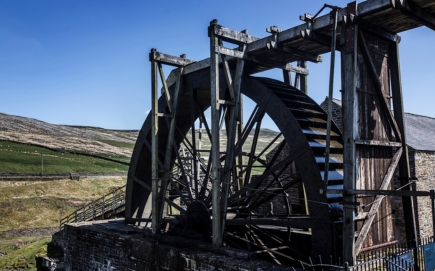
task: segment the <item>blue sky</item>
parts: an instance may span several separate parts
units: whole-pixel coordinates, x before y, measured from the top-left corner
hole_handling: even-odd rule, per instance
[[[150,64],[147,57],[151,48],[173,55],[186,54],[189,59],[200,60],[209,57],[209,41],[207,35],[207,27],[210,21],[216,18],[224,26],[238,30],[248,29],[250,34],[259,37],[267,36],[265,28],[276,25],[283,30],[300,24],[299,15],[306,13],[315,14],[326,2],[317,0],[257,1],[210,1],[206,0],[176,1],[130,1],[96,0],[91,1],[51,0],[29,1],[19,0],[1,0],[0,5],[0,83],[1,103],[0,112],[33,118],[57,124],[84,125],[115,129],[140,129],[150,107]],[[424,27],[403,33],[400,48],[405,112],[435,117],[433,84],[435,56],[432,49],[435,42],[435,33]],[[325,54],[325,62],[318,64],[309,63],[309,93],[316,102],[322,102],[328,91],[329,57]],[[335,0],[327,3],[344,7],[349,1]],[[335,97],[340,98],[338,76],[336,80]],[[282,74],[270,72],[268,76],[279,78]]]

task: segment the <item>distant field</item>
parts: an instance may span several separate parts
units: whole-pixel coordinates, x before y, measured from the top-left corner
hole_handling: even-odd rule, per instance
[[[116,178],[92,179],[84,179],[80,181],[69,180],[51,181],[35,184],[31,182],[27,182],[19,186],[0,187],[0,235],[0,254],[8,254],[0,257],[0,270],[17,270],[36,271],[35,255],[45,255],[47,250],[47,243],[51,242],[51,237],[43,236],[27,236],[19,237],[9,236],[3,232],[11,230],[28,229],[48,227],[58,227],[60,219],[92,201],[109,193],[113,190],[126,184],[126,177],[118,177]]]
[[[37,147],[24,144],[15,143],[4,141],[0,141],[0,163],[1,165],[0,172],[13,173],[34,173],[38,174],[43,172],[45,174],[67,173],[82,172],[125,172],[128,170],[128,166],[105,160],[87,156],[79,155],[75,155],[67,152],[63,153],[59,151],[52,151],[41,147]],[[115,156],[110,158],[128,162],[130,161],[130,157]]]
[[[108,178],[96,179],[86,178],[81,181],[68,180],[48,181],[43,183],[33,184],[30,182],[20,186],[0,187],[0,231],[23,228],[33,228],[58,226],[61,218],[71,213],[76,209],[86,204],[95,199],[99,198],[117,188],[126,184],[126,177],[117,177],[115,178]]]

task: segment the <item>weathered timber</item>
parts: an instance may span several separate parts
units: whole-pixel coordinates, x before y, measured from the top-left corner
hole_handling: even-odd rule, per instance
[[[342,25],[341,32],[342,33],[340,42],[342,50],[341,54],[342,72],[342,86],[343,116],[343,148],[346,150],[343,155],[343,169],[344,173],[343,186],[344,189],[355,189],[356,181],[354,160],[356,159],[355,146],[356,132],[354,124],[356,120],[357,111],[356,100],[356,85],[357,53],[358,25]],[[354,215],[354,209],[351,207],[343,206],[343,240],[342,259],[352,265],[355,259],[354,246],[354,236],[355,232]],[[346,12],[350,14],[355,12],[357,7],[356,1],[347,6]],[[343,201],[351,202],[355,202],[355,196],[343,194]]]
[[[380,206],[382,199],[385,197],[378,195],[372,205],[367,218],[364,222],[357,239],[355,243],[355,253],[357,256],[361,249],[371,226]],[[401,157],[402,153],[402,148],[400,148],[393,157],[390,165],[379,189],[384,190],[389,186],[394,173]]]

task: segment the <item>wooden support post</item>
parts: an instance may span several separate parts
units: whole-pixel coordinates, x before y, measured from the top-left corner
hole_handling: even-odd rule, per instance
[[[196,132],[194,110],[195,112],[194,99],[194,95],[196,95],[196,90],[191,90],[189,91],[190,105],[191,126],[192,142],[192,154],[193,158],[192,160],[193,178],[195,186],[194,188],[195,190],[195,198],[199,200],[199,193],[198,188],[199,178],[200,166],[199,168],[200,163],[198,157],[199,156],[196,139]]]
[[[172,100],[170,96],[168,89],[167,98],[168,105],[171,104],[172,112],[172,117],[170,121],[168,138],[167,140],[165,156],[164,167],[164,171],[160,189],[159,194],[158,208],[159,212],[158,215],[160,221],[163,215],[164,205],[168,183],[170,180],[170,167],[172,155],[174,148],[174,137],[176,126],[176,118],[177,114],[179,93],[181,86],[181,80],[183,73],[184,68],[181,67],[180,73],[177,79],[175,89],[173,96],[174,96]],[[163,77],[162,80],[166,80]]]
[[[219,124],[220,117],[219,88],[219,56],[215,49],[215,48],[219,43],[218,37],[214,33],[215,28],[217,25],[217,20],[213,20],[210,24],[209,30],[210,44],[210,75],[211,109],[211,128],[212,136],[211,149],[212,171],[212,242],[214,247],[221,247],[223,239],[222,236],[222,216],[220,206],[220,196],[221,192],[220,175],[220,142],[219,131],[220,133]]]
[[[300,90],[306,94],[308,94],[308,88],[307,75],[303,74],[301,74],[300,77]],[[300,63],[300,67],[306,69],[307,69],[307,62],[305,61],[301,61]]]
[[[282,72],[283,72],[283,76],[284,82],[290,85],[292,85],[291,72],[291,71],[283,69]]]
[[[355,165],[355,156],[356,122],[357,111],[356,102],[356,86],[357,64],[357,48],[358,26],[349,24],[342,24],[341,35],[341,52],[342,66],[341,64],[342,76],[343,126],[343,147],[344,151],[343,160],[344,176],[343,185],[344,189],[355,189],[356,182]],[[343,261],[347,262],[351,265],[353,265],[355,258],[354,244],[355,240],[354,206],[349,206],[343,205]],[[355,13],[357,9],[356,1],[348,4],[347,8],[348,14]],[[343,194],[343,202],[355,202],[355,195]]]
[[[410,172],[409,160],[405,127],[404,122],[404,113],[402,93],[399,50],[398,42],[390,44],[390,54],[389,59],[391,82],[391,86],[393,99],[394,117],[401,135],[401,141],[403,150],[403,154],[399,162],[399,169],[400,183],[404,190],[410,190],[410,186],[409,184],[411,175]],[[417,234],[416,219],[414,211],[414,206],[412,197],[403,196],[402,199],[404,215],[406,236],[407,240],[412,242],[415,248],[416,246]],[[416,270],[419,270],[418,261],[414,261],[417,263]]]
[[[326,193],[328,182],[329,174],[330,142],[331,127],[332,117],[332,107],[333,91],[334,83],[335,59],[336,37],[337,31],[338,10],[334,8],[330,15],[333,17],[332,38],[331,41],[331,52],[330,67],[329,88],[328,97],[327,120],[327,128],[326,143],[325,154],[324,177],[324,184],[322,193]]]
[[[152,103],[152,129],[151,136],[152,146],[151,150],[152,158],[152,233],[156,235],[159,231],[160,223],[158,207],[158,188],[159,184],[158,167],[158,106],[158,80],[156,56],[156,49],[152,49],[150,54],[151,68],[151,89],[152,95],[151,99]]]
[[[222,231],[225,227],[226,213],[228,196],[231,178],[231,173],[233,172],[235,152],[235,142],[237,131],[237,120],[239,112],[239,107],[241,83],[244,66],[244,59],[238,59],[237,62],[235,77],[233,81],[227,79],[228,83],[232,85],[230,89],[233,91],[234,98],[233,103],[234,101],[235,105],[231,107],[229,115],[229,124],[227,128],[228,136],[225,161],[224,167],[226,171],[222,173],[222,185],[221,206],[221,210],[223,214],[222,225]],[[243,52],[246,46],[241,48]],[[227,72],[229,73],[229,68]],[[227,67],[224,68],[227,70]]]

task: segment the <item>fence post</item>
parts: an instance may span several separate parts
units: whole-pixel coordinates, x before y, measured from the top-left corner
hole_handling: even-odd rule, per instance
[[[432,213],[432,227],[433,231],[432,236],[434,236],[435,234],[435,190],[430,190],[430,194]]]
[[[73,222],[77,223],[77,211],[73,212],[75,213],[75,220],[74,218],[75,221]]]
[[[93,210],[92,217],[93,222],[94,221],[96,216],[95,201],[92,201],[92,212]]]
[[[347,262],[345,262],[344,267],[345,267],[345,271],[349,271],[349,263]]]
[[[113,196],[112,197],[112,215],[111,217],[112,219],[115,218],[115,203],[116,205],[115,199],[116,199],[115,195],[116,191],[112,191]]]
[[[105,196],[103,196],[102,199],[102,210],[101,219],[103,220],[106,218],[104,217],[105,211]]]
[[[414,270],[416,271],[420,271],[420,266],[418,256],[418,254],[419,240],[415,239],[412,241],[411,241],[413,248],[413,259],[415,267]]]

